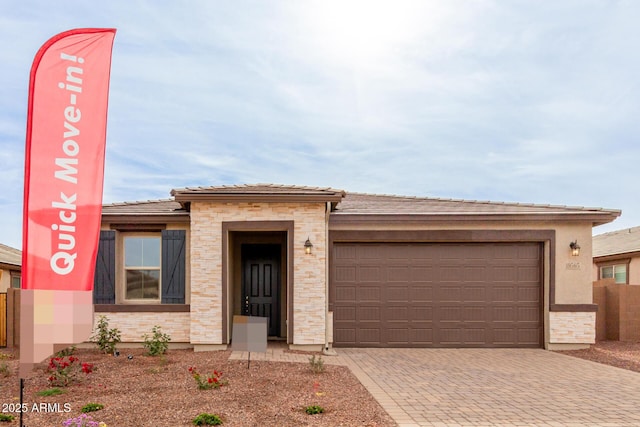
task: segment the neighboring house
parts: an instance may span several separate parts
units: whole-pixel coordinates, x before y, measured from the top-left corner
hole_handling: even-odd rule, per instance
[[[1,244],[0,245],[0,293],[6,292],[9,287],[20,288],[21,267],[22,259],[22,253],[20,250]]]
[[[383,347],[528,347],[553,349],[583,347],[595,341],[595,306],[592,302],[591,251],[592,226],[612,222],[621,211],[592,208],[487,202],[347,193],[337,189],[262,184],[175,189],[170,200],[110,204],[104,206],[94,292],[96,316],[107,315],[110,326],[121,329],[123,341],[137,342],[157,324],[176,342],[201,350],[222,349],[231,343],[233,315],[261,315],[269,318],[268,336],[288,343],[291,348],[318,350],[328,346]],[[573,256],[570,244],[577,241],[582,250]]]
[[[614,279],[615,283],[626,284],[640,285],[640,226],[601,234],[593,237],[593,280],[610,279]]]

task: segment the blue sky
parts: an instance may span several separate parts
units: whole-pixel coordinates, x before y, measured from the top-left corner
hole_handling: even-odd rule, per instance
[[[51,35],[80,26],[117,28],[112,61],[104,195],[105,202],[168,198],[172,187],[250,183],[270,183],[325,186],[360,192],[613,208],[624,212],[614,223],[594,229],[595,233],[640,225],[640,197],[636,196],[640,175],[640,26],[640,2],[634,1],[349,1],[162,1],[112,0],[103,2],[7,0],[0,3],[0,45],[1,49],[0,122],[0,242],[21,248],[24,149],[29,72],[35,52]]]

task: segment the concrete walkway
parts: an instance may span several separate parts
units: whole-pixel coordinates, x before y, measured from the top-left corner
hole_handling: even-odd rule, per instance
[[[603,427],[640,426],[640,374],[543,350],[478,349],[337,349],[338,356],[324,356],[325,363],[347,365],[356,376],[400,426],[599,426]],[[277,349],[269,354],[262,354],[263,360],[286,361],[308,363],[308,355],[294,354]],[[242,358],[242,353],[233,352],[231,358]]]

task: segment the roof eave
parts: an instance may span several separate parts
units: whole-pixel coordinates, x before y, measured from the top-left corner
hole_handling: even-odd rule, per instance
[[[173,192],[174,200],[181,203],[195,202],[242,203],[240,202],[250,203],[264,202],[279,203],[313,203],[338,202],[342,200],[343,193],[311,194],[254,193],[208,193],[200,192],[196,193],[186,192]]]
[[[591,222],[593,226],[601,225],[611,222],[617,218],[620,213],[616,211],[591,212],[585,212],[519,213],[458,213],[454,212],[438,213],[411,213],[407,214],[387,213],[356,213],[332,212],[330,218],[330,224],[353,224],[357,223],[366,224],[395,224],[400,223],[405,224],[430,222],[476,222],[499,221],[533,221]]]
[[[128,224],[126,223],[146,224],[169,223],[190,223],[190,216],[188,212],[180,212],[182,213],[166,214],[151,214],[147,213],[133,214],[109,214],[102,213],[102,223],[121,223]]]

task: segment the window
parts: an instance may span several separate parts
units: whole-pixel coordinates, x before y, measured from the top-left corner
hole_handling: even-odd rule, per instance
[[[11,277],[11,287],[15,289],[19,289],[21,286],[21,278],[20,274],[13,274],[12,272]]]
[[[616,283],[623,284],[627,284],[627,264],[619,264],[615,265],[612,265],[600,267],[600,279],[614,278]]]
[[[124,255],[125,277],[126,284],[124,296],[126,300],[160,300],[161,250],[161,237],[147,237],[133,236],[124,238]]]

